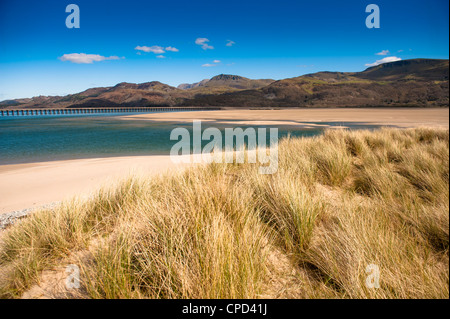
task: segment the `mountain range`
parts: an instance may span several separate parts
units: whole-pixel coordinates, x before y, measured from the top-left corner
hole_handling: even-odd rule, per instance
[[[170,86],[156,81],[139,84],[122,82],[112,87],[92,88],[79,93],[65,96],[41,96],[30,98],[0,101],[0,108],[5,109],[30,108],[74,108],[93,107],[178,106],[260,107],[354,107],[399,106],[440,107],[449,105],[449,60],[425,59],[412,59],[382,64],[369,68],[361,72],[320,72],[282,80],[262,79],[255,80],[235,75],[223,74],[191,84],[182,84],[177,87]]]

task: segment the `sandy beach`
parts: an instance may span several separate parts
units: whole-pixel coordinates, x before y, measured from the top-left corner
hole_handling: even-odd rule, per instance
[[[83,159],[37,163],[0,166],[0,214],[44,205],[55,202],[72,199],[74,197],[85,197],[91,195],[95,191],[103,187],[110,187],[122,179],[132,175],[146,176],[169,172],[175,168],[179,168],[187,164],[173,164],[169,156],[134,156],[132,157],[99,158],[93,159]]]
[[[134,156],[128,157],[85,159],[0,166],[0,214],[34,207],[69,199],[75,196],[86,196],[104,186],[108,186],[115,182],[132,174],[146,174],[153,175],[180,168],[188,164],[173,164],[168,156]],[[406,128],[411,127],[425,126],[449,128],[449,108],[440,109],[300,109],[278,110],[231,110],[196,112],[163,113],[127,116],[121,117],[126,120],[142,120],[177,123],[188,122],[197,119],[205,121],[221,123],[232,123],[236,125],[247,125],[251,124],[260,125],[295,125],[307,127],[318,126],[328,126],[324,122],[361,123],[381,125],[389,125]]]

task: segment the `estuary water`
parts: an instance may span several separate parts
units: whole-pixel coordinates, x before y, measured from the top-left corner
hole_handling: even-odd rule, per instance
[[[0,165],[9,164],[39,162],[72,159],[140,155],[168,155],[172,147],[177,141],[170,141],[170,132],[177,127],[184,127],[192,132],[192,123],[183,124],[163,123],[140,120],[125,120],[119,116],[103,115],[91,115],[75,116],[64,116],[8,117],[0,118]],[[279,130],[279,139],[286,135],[297,136],[314,136],[322,133],[323,129],[316,128],[312,129],[302,129],[289,126],[283,127],[277,126]],[[222,132],[227,127],[234,127],[229,124],[223,125],[203,123],[202,129],[213,126],[219,128]],[[245,130],[246,126],[238,125]],[[258,126],[269,128],[271,126]]]

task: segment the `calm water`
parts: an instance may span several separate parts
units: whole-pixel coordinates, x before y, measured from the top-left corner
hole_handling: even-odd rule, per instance
[[[170,133],[173,128],[183,126],[191,131],[192,124],[185,125],[162,123],[153,123],[146,121],[124,120],[116,116],[94,115],[85,116],[31,117],[0,118],[0,164],[24,163],[70,159],[101,157],[157,154],[166,156],[176,141],[170,141]],[[293,136],[314,136],[322,133],[322,129],[301,129],[289,127],[279,127],[279,138],[285,136],[289,133]],[[206,123],[202,123],[202,129],[209,127]],[[223,130],[225,126],[212,125]],[[228,123],[225,127],[231,127]]]

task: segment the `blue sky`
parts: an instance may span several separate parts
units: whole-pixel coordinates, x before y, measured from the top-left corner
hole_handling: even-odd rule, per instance
[[[307,1],[265,0],[251,1],[239,0],[177,1],[129,0],[125,1],[45,0],[38,1],[0,0],[0,100],[41,95],[65,95],[98,86],[111,86],[121,82],[141,83],[155,80],[172,85],[195,82],[222,73],[235,74],[251,78],[267,78],[280,79],[320,71],[362,71],[370,64],[383,59],[435,58],[449,59],[449,5],[447,0],[387,0]],[[366,16],[365,7],[372,3],[377,4],[381,12],[381,28],[369,30],[365,24]],[[80,7],[80,29],[68,29],[65,24],[66,16],[65,7],[73,2]]]

